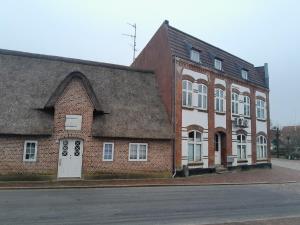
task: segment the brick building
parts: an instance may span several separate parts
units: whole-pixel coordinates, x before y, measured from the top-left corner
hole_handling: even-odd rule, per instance
[[[31,175],[53,178],[78,178],[99,177],[109,175],[133,175],[170,176],[172,172],[172,130],[155,81],[155,75],[150,71],[134,69],[129,67],[66,58],[0,50],[0,175],[18,175],[22,176]]]
[[[270,123],[269,112],[269,88],[268,65],[257,67],[244,60],[181,31],[169,25],[168,21],[165,21],[139,55],[131,66],[135,68],[150,69],[155,71],[159,89],[175,134],[175,140],[172,147],[175,153],[174,164],[177,170],[192,169],[215,168],[221,166],[227,167],[250,166],[270,166],[270,156],[269,151],[270,147],[269,128]]]

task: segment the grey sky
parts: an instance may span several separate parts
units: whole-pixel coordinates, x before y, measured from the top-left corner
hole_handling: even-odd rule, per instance
[[[77,0],[0,0],[0,48],[92,60],[129,65],[132,59],[131,39],[122,35],[122,33],[131,33],[131,29],[126,23],[137,23],[137,48],[141,51],[164,20],[168,19],[171,25],[242,58],[252,63],[256,66],[260,66],[267,62],[269,63],[271,98],[271,119],[274,124],[286,125],[291,124],[300,124],[300,76],[299,72],[300,30],[300,1],[294,0],[279,1],[275,0],[196,0],[174,1],[151,0],[147,1],[137,0],[113,0],[107,1]]]

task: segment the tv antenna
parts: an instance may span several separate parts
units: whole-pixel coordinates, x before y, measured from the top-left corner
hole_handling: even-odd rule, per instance
[[[134,34],[123,34],[121,35],[127,36],[133,39],[133,45],[129,45],[133,48],[133,62],[135,59],[135,55],[137,51],[136,46],[136,26],[135,22],[134,24],[126,23],[129,25],[134,29]]]

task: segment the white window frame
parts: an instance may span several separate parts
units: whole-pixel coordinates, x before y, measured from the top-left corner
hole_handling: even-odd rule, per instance
[[[23,161],[26,162],[36,162],[37,158],[38,145],[38,141],[34,140],[25,140],[24,144],[23,155]],[[33,143],[35,144],[35,148],[34,159],[26,159],[26,151],[27,143]]]
[[[187,107],[192,107],[193,101],[193,83],[191,81],[187,80],[182,80],[182,106]],[[186,90],[184,87],[185,85],[184,84],[186,81]],[[189,95],[190,97],[190,103],[189,100]],[[184,100],[185,102],[187,104],[184,104]],[[185,96],[184,98],[184,94],[185,92]]]
[[[237,159],[240,160],[247,160],[247,136],[244,134],[238,134],[237,137]],[[243,138],[241,137],[245,137],[245,141],[243,143]],[[239,141],[239,136],[240,138],[241,141]],[[242,157],[243,156],[245,157]]]
[[[66,115],[65,118],[65,130],[81,130],[82,124],[82,115]]]
[[[112,142],[104,142],[103,145],[103,155],[102,160],[105,161],[113,161],[114,159],[114,143]],[[112,145],[112,152],[111,157],[112,155],[111,159],[105,159],[105,146],[107,145]]]
[[[250,111],[251,109],[250,108],[251,100],[249,96],[244,96],[243,99],[243,107],[244,107],[243,111],[243,115],[246,117],[250,117],[251,113],[250,115]]]
[[[244,69],[241,70],[241,75],[243,79],[248,80],[248,71]]]
[[[202,160],[202,133],[196,130],[191,130],[189,131],[188,132],[188,161],[189,163],[196,162],[201,162]],[[193,161],[189,161],[189,145],[192,144],[193,146]],[[200,156],[199,160],[196,159],[196,146],[199,145],[200,145],[200,153],[199,157]],[[189,138],[189,134],[192,132],[194,132],[194,135],[193,140],[190,140]],[[197,137],[196,139],[197,133],[201,134],[200,135],[200,141],[197,141]]]
[[[267,159],[268,155],[267,150],[267,138],[263,135],[259,135],[257,138],[257,159],[261,160],[262,159]]]
[[[129,143],[129,149],[128,160],[131,161],[147,161],[148,157],[148,144],[146,143]],[[130,158],[131,148],[132,145],[137,145],[137,157],[136,159],[132,159]],[[145,145],[146,147],[146,158],[144,159],[140,159],[139,154],[140,154],[139,149],[140,151],[140,147],[141,145]]]
[[[206,85],[202,84],[198,84],[198,100],[197,107],[204,110],[207,110],[207,93],[208,89]]]
[[[235,93],[237,92],[232,92],[231,100],[232,106],[232,115],[239,115],[239,94]]]
[[[222,69],[222,60],[218,59],[219,58],[215,58],[214,61],[214,68],[221,71]]]
[[[215,111],[220,113],[224,113],[225,111],[224,112],[225,105],[224,107],[225,99],[225,91],[221,89],[217,88],[215,90]]]
[[[195,62],[200,63],[201,62],[200,55],[200,51],[194,50],[196,49],[191,49],[190,54],[190,59]]]
[[[265,120],[266,118],[266,104],[264,100],[260,99],[256,99],[256,113],[257,119]]]

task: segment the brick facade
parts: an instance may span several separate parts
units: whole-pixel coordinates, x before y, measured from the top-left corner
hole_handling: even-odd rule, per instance
[[[1,152],[0,157],[0,174],[30,174],[49,175],[55,178],[57,177],[59,146],[59,140],[63,139],[74,138],[83,140],[83,154],[82,177],[90,177],[101,174],[119,174],[170,175],[172,171],[172,149],[170,140],[159,140],[116,138],[96,138],[92,136],[93,115],[94,107],[84,87],[79,79],[73,79],[67,86],[63,93],[59,98],[55,105],[54,118],[53,135],[48,137],[36,136],[4,136],[0,137]],[[148,143],[148,156],[146,162],[142,162],[128,161],[129,151],[129,143]],[[24,140],[33,140],[38,141],[37,159],[36,162],[23,162],[24,144]],[[65,116],[69,114],[72,115],[82,115],[82,127],[80,131],[65,131]],[[114,142],[114,159],[110,162],[102,161],[103,147],[103,142]]]

